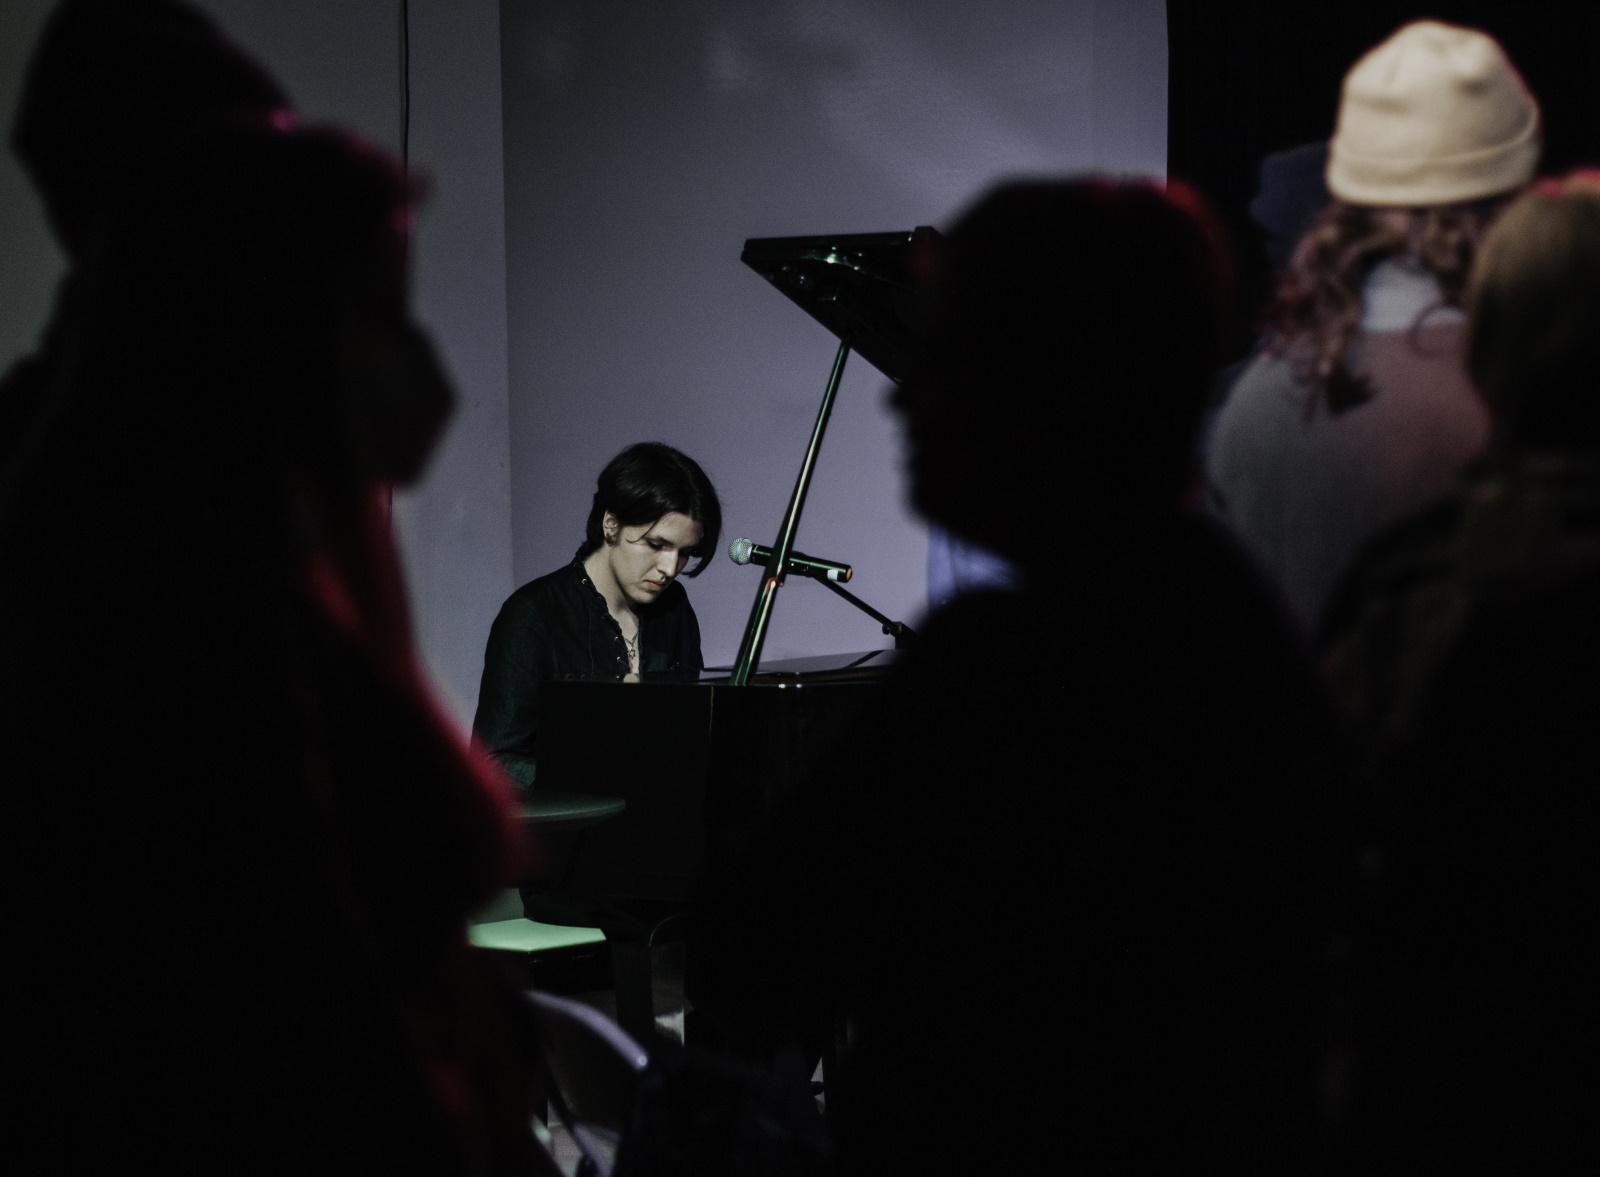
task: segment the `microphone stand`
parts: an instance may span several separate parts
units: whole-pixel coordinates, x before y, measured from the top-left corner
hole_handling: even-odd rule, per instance
[[[880,623],[884,634],[894,636],[896,650],[906,649],[914,640],[916,635],[905,622],[893,621],[832,580],[822,579],[818,582]]]

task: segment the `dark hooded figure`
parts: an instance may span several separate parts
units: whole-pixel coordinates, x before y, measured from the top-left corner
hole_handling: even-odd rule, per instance
[[[69,301],[75,269],[95,228],[134,166],[172,138],[218,118],[242,114],[288,119],[289,100],[257,65],[224,40],[213,24],[189,7],[167,0],[64,0],[47,22],[21,90],[10,144],[41,195],[49,221],[72,266],[57,302]],[[41,412],[59,350],[60,314],[46,329],[41,352],[16,363],[0,382],[0,472],[5,469]]]
[[[406,310],[402,259],[410,212],[403,183],[391,163],[343,137],[257,124],[205,130],[128,164],[120,197],[84,241],[47,412],[0,504],[0,751],[6,1065],[22,1082],[7,1111],[39,1168],[60,1172],[491,1174],[537,1172],[532,1071],[511,1000],[482,970],[464,941],[465,918],[516,874],[506,785],[471,756],[434,707],[414,657],[386,509],[388,485],[415,479],[450,407],[450,393]]]
[[[945,243],[920,360],[895,401],[907,425],[912,501],[925,518],[1010,560],[1027,578],[1020,592],[965,595],[931,618],[873,714],[817,767],[768,834],[706,894],[698,1014],[747,1051],[777,1042],[794,1011],[823,1011],[849,1027],[827,1091],[847,1172],[1303,1172],[1315,1141],[1314,1079],[1323,1025],[1319,964],[1329,913],[1329,730],[1310,668],[1266,588],[1216,529],[1182,510],[1224,304],[1213,221],[1188,188],[1092,181],[1013,184],[990,193],[959,221]]]

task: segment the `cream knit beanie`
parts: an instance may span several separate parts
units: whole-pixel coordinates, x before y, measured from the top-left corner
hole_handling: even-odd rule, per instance
[[[1347,74],[1326,173],[1328,189],[1342,201],[1367,206],[1420,207],[1471,201],[1517,189],[1532,177],[1541,151],[1539,107],[1498,44],[1482,32],[1429,21],[1408,24],[1367,54]]]

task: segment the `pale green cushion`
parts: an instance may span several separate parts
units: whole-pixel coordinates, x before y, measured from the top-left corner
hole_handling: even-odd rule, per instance
[[[469,942],[477,947],[512,952],[531,953],[603,942],[606,938],[599,928],[561,926],[542,923],[524,918],[518,918],[473,925],[468,928]]]

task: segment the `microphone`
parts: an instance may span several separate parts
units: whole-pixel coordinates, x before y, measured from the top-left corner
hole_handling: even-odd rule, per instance
[[[851,566],[830,561],[813,558],[792,550],[788,564],[787,573],[838,583],[849,582],[854,571]],[[740,538],[733,541],[728,550],[729,557],[737,564],[757,563],[764,566],[772,557],[774,549],[757,544],[746,538]]]

